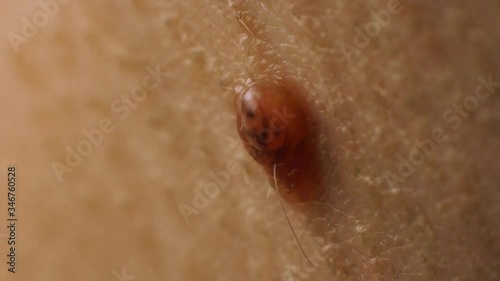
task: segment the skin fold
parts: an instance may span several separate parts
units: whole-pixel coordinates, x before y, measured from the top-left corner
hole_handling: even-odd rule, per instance
[[[500,280],[500,200],[498,168],[500,164],[500,53],[500,6],[497,0],[467,1],[339,1],[335,0],[255,1],[95,1],[68,1],[53,9],[46,22],[27,34],[26,20],[33,22],[34,14],[48,11],[36,1],[6,1],[2,4],[0,57],[1,102],[0,179],[5,179],[8,164],[18,168],[17,274],[6,271],[8,229],[0,230],[1,280],[457,280]],[[236,122],[243,117],[234,102],[255,80],[290,86],[304,95],[318,128],[312,146],[319,154],[316,162],[309,152],[301,156],[320,168],[306,170],[313,174],[320,170],[326,196],[312,201],[313,209],[298,212],[292,199],[284,207],[306,253],[316,266],[310,266],[297,245],[269,179],[269,164],[260,165],[248,152],[248,143],[243,142]],[[0,219],[7,222],[6,193],[0,197]],[[11,32],[27,38],[13,45]]]

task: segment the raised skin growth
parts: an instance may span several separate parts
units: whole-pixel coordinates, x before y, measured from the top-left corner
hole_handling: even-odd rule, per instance
[[[237,129],[246,149],[255,160],[262,165],[270,178],[270,182],[274,186],[274,169],[276,165],[276,177],[279,192],[284,199],[290,203],[305,203],[320,200],[323,195],[323,175],[318,147],[317,123],[306,99],[298,89],[292,87],[265,81],[260,81],[254,83],[238,95],[236,107],[237,111]]]

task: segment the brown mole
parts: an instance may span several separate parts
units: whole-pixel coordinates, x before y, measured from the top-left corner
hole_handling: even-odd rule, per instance
[[[278,83],[266,81],[256,81],[239,94],[236,100],[237,122],[237,129],[246,149],[257,162],[262,165],[269,177],[271,185],[275,185],[275,168],[277,188],[281,196],[289,203],[306,203],[320,200],[324,193],[322,181],[324,177],[320,158],[317,121],[306,98],[299,89],[288,83]]]

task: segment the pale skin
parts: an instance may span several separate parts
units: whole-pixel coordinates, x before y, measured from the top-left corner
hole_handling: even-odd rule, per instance
[[[498,168],[500,164],[500,53],[500,8],[497,1],[336,1],[236,1],[235,7],[226,1],[145,1],[69,1],[15,53],[7,35],[10,31],[21,35],[24,15],[30,20],[40,8],[36,1],[9,1],[2,10],[1,95],[2,99],[0,179],[5,179],[7,166],[14,163],[18,169],[18,273],[11,275],[2,259],[1,280],[116,280],[123,269],[137,280],[249,280],[499,280],[500,276],[500,201]],[[234,98],[255,80],[270,79],[279,81],[284,77],[298,83],[321,121],[322,134],[332,145],[322,167],[328,173],[330,198],[313,212],[296,212],[293,205],[285,206],[306,253],[317,267],[311,267],[296,244],[265,171],[247,152],[238,135]],[[88,153],[69,166],[68,151],[86,150],[84,142],[97,129],[101,132]],[[216,185],[220,188],[207,195],[207,204],[197,196]],[[0,218],[5,221],[5,195],[0,198]],[[191,208],[187,216],[178,209],[182,203]],[[6,227],[0,233],[0,244],[7,242]],[[54,161],[66,166],[65,170],[54,170]],[[1,257],[7,257],[6,247],[1,247]],[[379,16],[378,25],[369,24]]]

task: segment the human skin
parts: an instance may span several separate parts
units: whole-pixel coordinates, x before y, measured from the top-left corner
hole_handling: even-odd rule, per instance
[[[374,20],[372,13],[387,10],[389,1],[238,1],[234,7],[226,1],[87,1],[66,3],[16,54],[6,34],[21,33],[23,15],[29,18],[40,9],[36,1],[6,2],[2,10],[1,81],[3,86],[0,149],[0,167],[3,180],[8,165],[15,164],[18,170],[18,273],[7,273],[5,261],[0,269],[1,280],[114,280],[122,268],[137,280],[496,280],[500,279],[500,174],[500,86],[481,87],[477,107],[467,112],[463,103],[483,84],[478,77],[500,81],[500,6],[497,1],[401,1],[385,26],[364,47],[345,49],[347,44],[354,46],[357,29]],[[322,133],[330,144],[331,161],[322,164],[329,177],[331,198],[314,212],[297,212],[292,203],[284,205],[305,252],[317,267],[311,269],[295,240],[264,170],[246,152],[236,130],[234,96],[251,82],[245,66],[257,80],[285,77],[301,85],[322,123]],[[113,127],[82,161],[63,175],[54,171],[54,162],[66,164],[67,145],[74,149],[86,138],[81,131],[98,128],[105,118],[111,119]],[[228,174],[228,182],[195,214],[183,217],[181,205],[193,207],[193,199],[210,184],[219,182]],[[130,99],[131,92],[157,67],[161,70],[157,83],[138,103]],[[428,139],[435,146],[428,154],[421,152],[423,163],[400,169],[419,144]],[[0,231],[1,256],[6,260],[6,228]],[[0,196],[2,222],[6,217],[6,195]]]

